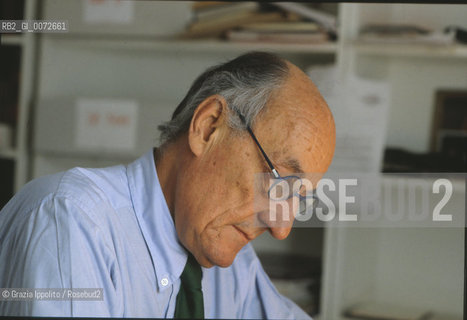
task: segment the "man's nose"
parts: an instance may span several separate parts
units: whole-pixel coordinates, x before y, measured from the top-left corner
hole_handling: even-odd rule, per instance
[[[255,207],[257,213],[256,218],[260,227],[267,229],[274,238],[281,240],[285,239],[291,231],[294,222],[295,216],[294,212],[299,209],[299,201],[297,197],[292,197],[284,201],[274,201],[267,198],[260,198],[256,199]]]
[[[290,224],[290,226],[284,227],[283,226],[277,227],[271,227],[270,226],[269,231],[273,237],[279,240],[282,240],[286,238],[290,233],[292,228],[293,222],[293,220]]]
[[[294,222],[294,218],[293,214],[288,214],[284,215],[280,213],[279,214],[275,213],[271,213],[271,211],[264,211],[260,213],[259,212],[258,216],[260,223],[263,227],[266,227],[273,237],[279,240],[283,240],[288,236],[291,231]]]

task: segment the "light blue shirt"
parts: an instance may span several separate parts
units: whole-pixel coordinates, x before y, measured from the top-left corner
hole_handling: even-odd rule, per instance
[[[0,212],[0,288],[103,288],[103,301],[0,301],[0,315],[41,316],[173,317],[181,275],[187,259],[187,254],[177,238],[175,227],[159,183],[152,150],[131,164],[99,169],[74,168],[68,171],[37,179],[27,184]],[[227,268],[216,267],[204,268],[202,283],[206,318],[310,318],[292,302],[278,293],[265,273],[252,247],[249,243],[239,253],[231,266]]]

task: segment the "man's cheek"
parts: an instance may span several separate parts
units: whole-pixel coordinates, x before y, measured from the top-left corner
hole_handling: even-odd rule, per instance
[[[211,232],[207,232],[203,238],[202,245],[203,243],[203,251],[210,256],[210,258],[218,261],[228,261],[233,260],[237,253],[241,250],[244,245],[238,236],[234,232],[227,230],[232,228],[227,227],[215,230],[211,230]]]

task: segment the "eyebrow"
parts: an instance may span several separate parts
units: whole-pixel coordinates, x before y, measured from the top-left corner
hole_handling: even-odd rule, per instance
[[[294,170],[294,173],[304,173],[304,172],[300,164],[296,159],[289,158],[284,161],[283,162],[284,165]]]

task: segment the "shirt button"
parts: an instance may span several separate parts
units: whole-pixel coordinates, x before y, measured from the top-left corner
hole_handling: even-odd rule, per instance
[[[161,285],[163,286],[167,286],[169,282],[167,278],[162,278],[161,281]]]

